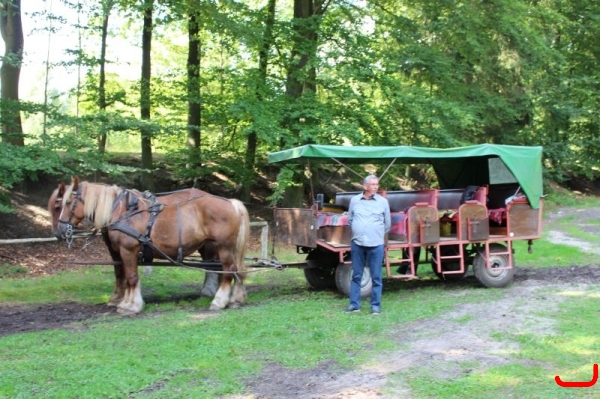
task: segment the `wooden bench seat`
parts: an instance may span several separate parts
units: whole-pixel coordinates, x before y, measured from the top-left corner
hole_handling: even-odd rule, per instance
[[[465,189],[460,189],[448,189],[440,190],[438,196],[438,208],[442,220],[449,218],[458,218],[457,212],[462,204],[460,202]],[[487,186],[482,186],[477,189],[472,200],[487,207]]]
[[[489,226],[487,205],[487,186],[480,186],[476,191],[472,199],[460,204],[466,189],[450,189],[440,190],[438,196],[438,209],[440,217],[440,224],[443,231],[442,236],[456,236],[458,239],[481,240],[489,238]]]
[[[385,196],[389,202],[392,219],[392,226],[388,235],[389,239],[402,242],[419,243],[426,243],[437,242],[439,239],[439,225],[437,213],[437,189],[426,189],[425,190],[389,191],[382,191],[381,195]],[[361,192],[341,192],[336,193],[335,204],[343,207],[347,210],[351,199]]]

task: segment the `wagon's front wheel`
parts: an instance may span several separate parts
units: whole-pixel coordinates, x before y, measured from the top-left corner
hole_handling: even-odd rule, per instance
[[[336,285],[339,291],[347,296],[351,295],[350,294],[350,289],[352,278],[352,263],[340,263],[337,267],[335,273],[335,279]],[[361,284],[361,297],[367,297],[371,295],[372,287],[372,283],[370,271],[369,267],[365,267],[363,273]]]
[[[514,256],[513,259],[513,267],[508,269],[508,255],[499,253],[506,253],[507,249],[503,244],[493,243],[490,246],[489,262],[491,267],[487,269],[486,259],[482,254],[478,253],[475,257],[473,263],[474,274],[477,280],[486,287],[499,288],[505,287],[512,281],[514,273]]]

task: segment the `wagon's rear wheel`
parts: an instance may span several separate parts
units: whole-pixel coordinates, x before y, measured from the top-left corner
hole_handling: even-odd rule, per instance
[[[336,267],[335,278],[336,285],[339,291],[347,296],[351,295],[350,294],[350,289],[352,278],[352,265],[349,263],[341,263]],[[372,287],[372,282],[369,268],[365,266],[363,273],[361,284],[361,297],[367,297],[371,295]]]
[[[304,275],[308,283],[314,288],[320,290],[334,288],[336,287],[335,274],[336,267],[339,262],[339,258],[338,254],[318,247],[310,252],[307,256],[306,260],[309,267],[304,269]]]
[[[456,271],[460,270],[460,259],[455,258],[447,259],[443,259],[444,256],[456,256],[460,254],[458,245],[449,245],[440,247],[440,252],[442,259],[442,271]],[[434,251],[431,263],[432,269],[438,278],[442,280],[453,281],[461,280],[465,275],[468,269],[468,265],[465,259],[465,269],[463,273],[457,273],[445,274],[437,272],[437,265]]]
[[[485,257],[478,253],[475,257],[473,264],[474,272],[475,276],[480,283],[487,287],[500,288],[507,286],[512,281],[514,273],[514,256],[513,259],[513,268],[508,268],[508,255],[500,255],[496,253],[505,252],[506,254],[507,250],[503,244],[493,243],[490,246],[490,268],[487,268]]]

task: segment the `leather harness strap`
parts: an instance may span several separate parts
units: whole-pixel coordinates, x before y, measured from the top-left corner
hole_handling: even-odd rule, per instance
[[[181,264],[183,257],[183,253],[181,235],[181,218],[179,210],[179,204],[177,204],[178,213],[179,243],[177,261],[174,261],[154,245],[150,237],[152,228],[158,215],[164,207],[164,204],[158,203],[156,197],[149,192],[144,192],[144,197],[152,202],[147,210],[150,214],[146,227],[145,234],[139,232],[128,224],[132,216],[143,211],[138,210],[138,198],[130,195],[130,191],[125,189],[117,196],[113,204],[113,212],[121,201],[125,196],[126,200],[127,214],[122,218],[108,226],[108,230],[115,230],[120,231],[138,240],[142,245],[141,250],[138,255],[140,264],[148,264],[152,262],[153,258],[153,252],[157,252],[170,261],[177,264]]]
[[[183,260],[183,256],[182,239],[182,225],[180,208],[180,204],[178,202],[176,206],[177,212],[178,234],[178,253],[177,260],[180,264]]]

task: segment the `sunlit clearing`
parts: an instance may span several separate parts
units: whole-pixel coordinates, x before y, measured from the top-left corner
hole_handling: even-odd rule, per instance
[[[561,351],[566,351],[570,353],[587,356],[591,355],[598,354],[598,342],[600,342],[600,337],[596,336],[589,335],[585,336],[580,336],[563,343],[560,347]]]
[[[600,298],[600,292],[594,292],[574,291],[563,291],[557,294],[562,296],[569,297],[579,297],[596,298]]]
[[[483,376],[486,384],[490,386],[500,387],[515,386],[522,384],[522,378],[514,376],[502,375],[492,373],[488,373]]]
[[[214,172],[213,175],[219,178],[220,180],[225,181],[230,181],[230,179],[226,176],[225,175],[218,172]]]
[[[218,312],[213,312],[215,313],[206,313],[196,314],[189,316],[194,320],[201,320],[210,318],[215,317],[218,315]]]

